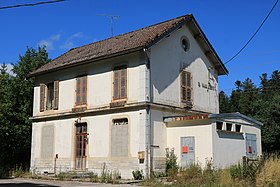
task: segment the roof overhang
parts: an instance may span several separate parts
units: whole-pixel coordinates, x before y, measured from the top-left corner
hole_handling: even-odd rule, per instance
[[[237,113],[230,113],[214,114],[210,114],[209,117],[211,119],[242,119],[258,126],[263,126],[263,123],[260,122],[254,119],[239,113],[240,112],[235,112]]]
[[[193,34],[194,37],[199,44],[204,53],[209,60],[213,63],[214,67],[218,72],[218,75],[226,75],[229,73],[227,69],[214,49],[204,33],[193,16],[192,15],[192,19],[189,21],[187,23],[188,28],[190,29]]]
[[[197,125],[208,125],[216,121],[224,121],[231,120],[231,122],[240,123],[238,120],[243,120],[247,122],[243,124],[252,125],[259,126],[259,127],[263,125],[264,124],[260,122],[237,112],[238,113],[233,113],[213,114],[191,114],[183,116],[173,116],[163,117],[163,122],[167,124],[167,126],[171,127],[172,126],[178,126]]]

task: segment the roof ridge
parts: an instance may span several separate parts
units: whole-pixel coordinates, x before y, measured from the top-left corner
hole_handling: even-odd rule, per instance
[[[155,23],[155,24],[144,27],[134,30],[121,34],[107,38],[94,42],[90,43],[77,47],[72,48],[70,49],[66,52],[62,54],[62,55],[72,50],[73,50],[94,44],[95,44],[105,41],[115,38],[126,35],[142,30],[153,27],[157,25],[164,24],[162,23],[170,22],[170,21],[182,18],[187,18],[188,16],[192,17],[194,15],[190,14],[186,14],[186,15],[176,17],[176,18],[169,19],[158,23]]]

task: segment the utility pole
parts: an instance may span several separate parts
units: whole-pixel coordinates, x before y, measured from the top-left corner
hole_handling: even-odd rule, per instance
[[[114,36],[114,21],[120,18],[120,16],[108,14],[97,14],[97,16],[104,16],[110,18],[111,22],[111,36]]]

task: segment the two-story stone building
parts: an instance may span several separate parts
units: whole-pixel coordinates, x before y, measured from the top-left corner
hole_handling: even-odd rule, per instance
[[[119,170],[123,178],[131,178],[133,170],[140,169],[147,173],[152,170],[164,170],[166,148],[173,148],[178,158],[178,162],[182,167],[197,161],[204,166],[206,160],[212,160],[216,166],[223,167],[239,161],[242,156],[254,157],[261,154],[260,133],[261,123],[238,113],[226,114],[219,114],[218,91],[218,76],[227,74],[228,71],[207,39],[205,35],[192,15],[186,15],[144,28],[87,45],[72,49],[33,72],[29,75],[36,78],[36,85],[34,89],[34,100],[32,136],[31,171],[39,173],[49,173],[65,171],[90,171],[99,172],[104,162],[109,170]]]

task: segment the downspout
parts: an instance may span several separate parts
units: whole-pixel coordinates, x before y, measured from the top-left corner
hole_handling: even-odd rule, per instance
[[[151,174],[152,166],[151,144],[152,137],[151,132],[152,121],[151,118],[151,108],[150,104],[152,101],[152,87],[151,74],[150,59],[147,53],[147,48],[143,48],[143,50],[145,57],[146,66],[147,70],[146,79],[146,84],[148,83],[146,91],[146,101],[148,104],[146,110],[147,113],[146,118],[146,158],[146,172],[147,178],[150,178]]]

